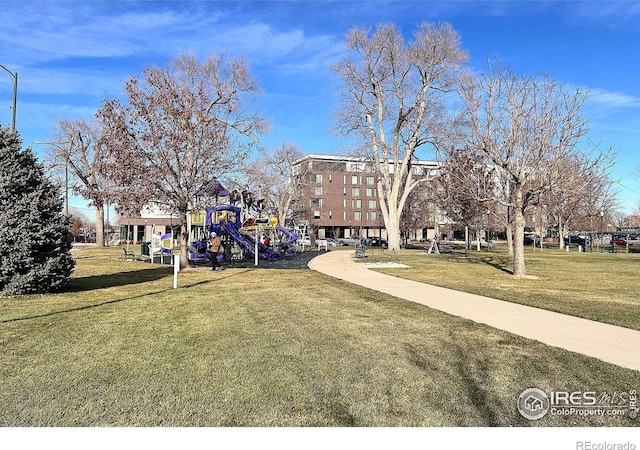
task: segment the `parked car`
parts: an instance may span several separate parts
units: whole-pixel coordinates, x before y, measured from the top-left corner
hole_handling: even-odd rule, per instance
[[[369,244],[369,246],[379,247],[383,247],[384,248],[388,246],[388,244],[386,240],[376,237],[370,237],[372,238],[368,238]]]
[[[632,239],[634,240],[628,239],[630,240],[626,241],[626,245],[628,245],[628,251],[632,253],[635,253],[640,252],[640,240],[638,239]]]
[[[585,246],[587,242],[586,236],[569,236],[564,238],[565,244],[569,245],[572,244],[578,245]]]
[[[347,244],[342,243],[342,242],[332,238],[328,238],[324,239],[326,240],[329,246],[334,247],[340,246],[344,246]]]
[[[344,246],[355,246],[359,244],[360,240],[359,238],[338,238],[337,240]]]

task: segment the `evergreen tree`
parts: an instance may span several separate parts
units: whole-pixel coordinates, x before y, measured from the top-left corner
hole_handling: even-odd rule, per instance
[[[68,220],[62,213],[63,201],[59,188],[46,178],[43,167],[39,164],[31,149],[21,150],[22,141],[17,134],[5,127],[0,129],[0,292],[7,297],[22,294],[55,292],[63,289],[70,279],[75,263],[70,254],[71,242]]]

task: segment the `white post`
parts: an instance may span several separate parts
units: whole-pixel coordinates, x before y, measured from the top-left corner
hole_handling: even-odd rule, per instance
[[[174,256],[174,274],[173,285],[173,289],[177,289],[178,285],[178,274],[180,267],[180,255],[179,253]]]
[[[255,242],[254,257],[255,261],[254,265],[257,266],[259,265],[258,248],[258,229],[256,226],[255,231]]]

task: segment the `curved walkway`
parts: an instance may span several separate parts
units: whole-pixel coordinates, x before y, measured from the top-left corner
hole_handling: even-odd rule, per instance
[[[369,270],[366,266],[355,262],[352,251],[329,251],[309,261],[310,268],[324,274],[397,297],[425,305],[431,308],[478,322],[553,346],[584,354],[623,367],[640,371],[640,331],[615,326],[540,309],[403,279]]]

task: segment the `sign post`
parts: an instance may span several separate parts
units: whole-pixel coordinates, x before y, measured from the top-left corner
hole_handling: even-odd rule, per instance
[[[180,254],[178,253],[174,255],[174,272],[173,285],[173,289],[177,289],[178,285],[178,274],[180,267]]]

